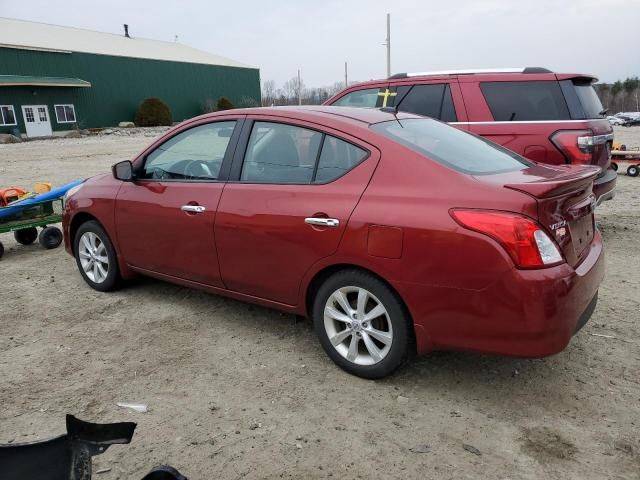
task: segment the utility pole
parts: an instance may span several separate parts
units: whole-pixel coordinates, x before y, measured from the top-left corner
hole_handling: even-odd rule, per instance
[[[391,65],[390,67],[391,59],[391,43],[390,20],[390,15],[391,14],[387,13],[387,35],[385,44],[386,46],[386,54],[387,78],[391,76]]]
[[[349,87],[348,86],[348,74],[347,63],[345,60],[344,67],[344,72],[345,84],[345,88]]]
[[[298,98],[298,105],[302,105],[301,92],[301,80],[300,71],[298,68],[298,78],[297,82]]]

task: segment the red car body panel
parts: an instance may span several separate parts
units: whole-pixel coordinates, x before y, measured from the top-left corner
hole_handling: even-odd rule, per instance
[[[142,152],[133,162],[139,166],[147,154],[176,133],[203,123],[227,119],[275,121],[314,128],[356,144],[370,153],[366,159],[343,176],[325,185],[300,185],[252,184],[235,180],[200,183],[134,181],[120,182],[108,174],[92,178],[64,204],[65,249],[72,254],[72,236],[79,220],[92,216],[102,224],[115,246],[122,274],[127,278],[135,271],[166,280],[307,316],[316,278],[328,269],[356,266],[375,273],[393,287],[405,304],[413,321],[418,353],[438,348],[464,349],[528,357],[544,356],[563,350],[576,330],[580,318],[594,298],[604,273],[601,235],[568,219],[572,243],[561,248],[568,262],[549,268],[527,270],[517,269],[508,253],[493,238],[461,227],[450,215],[451,208],[478,208],[514,212],[539,220],[551,235],[554,213],[574,211],[576,217],[592,219],[591,180],[598,170],[586,167],[535,167],[506,174],[474,177],[450,169],[369,129],[367,124],[392,119],[391,115],[374,109],[300,108],[250,109],[205,115],[179,125]],[[330,229],[305,224],[304,218],[317,215],[340,219],[340,228]],[[191,201],[207,207],[207,215],[192,217],[178,208]],[[578,237],[589,240],[573,257],[572,252]],[[399,118],[419,117],[399,113]]]

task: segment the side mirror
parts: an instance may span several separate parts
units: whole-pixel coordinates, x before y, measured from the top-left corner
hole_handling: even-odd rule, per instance
[[[127,160],[117,163],[112,166],[112,172],[115,179],[123,181],[128,182],[133,180],[133,166],[131,161]]]

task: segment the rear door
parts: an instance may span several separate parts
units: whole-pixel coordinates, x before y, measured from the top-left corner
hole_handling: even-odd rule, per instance
[[[257,117],[246,121],[233,165],[230,179],[221,197],[215,228],[222,278],[226,287],[234,291],[291,305],[296,303],[301,279],[314,263],[336,251],[349,218],[368,183],[379,159],[379,152],[374,148],[346,134],[331,130],[319,130],[316,125],[274,117]]]

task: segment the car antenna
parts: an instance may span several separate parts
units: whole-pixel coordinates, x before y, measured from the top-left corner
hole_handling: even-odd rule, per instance
[[[380,111],[393,114],[395,119],[402,129],[403,128],[404,128],[398,118],[397,119],[398,110],[397,106],[393,106],[395,107],[384,107],[380,108]]]

